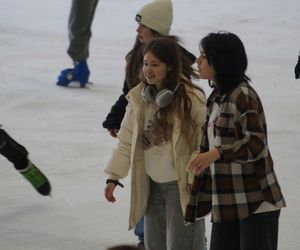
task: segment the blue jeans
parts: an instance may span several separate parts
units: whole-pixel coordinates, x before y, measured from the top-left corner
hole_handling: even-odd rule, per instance
[[[185,225],[180,200],[178,182],[174,181],[165,183],[158,183],[151,180],[150,183],[150,194],[146,211],[144,218],[145,218],[145,246],[147,250],[206,250],[205,225],[204,218],[188,225]]]
[[[136,224],[134,231],[134,234],[138,237],[139,241],[144,242],[144,217],[140,218],[142,219]]]

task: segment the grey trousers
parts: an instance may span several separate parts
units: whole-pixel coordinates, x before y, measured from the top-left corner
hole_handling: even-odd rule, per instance
[[[150,195],[146,212],[144,217],[145,237],[145,244],[146,250],[206,250],[205,225],[204,219],[198,221],[194,223],[187,225],[184,224],[183,214],[181,209],[179,193],[178,182],[176,181],[165,183],[157,183],[151,180],[150,185]]]
[[[89,55],[89,44],[92,33],[91,28],[95,12],[99,0],[73,0],[70,13],[68,24],[69,35],[69,39],[70,43],[67,52],[71,58],[75,61],[86,60]]]

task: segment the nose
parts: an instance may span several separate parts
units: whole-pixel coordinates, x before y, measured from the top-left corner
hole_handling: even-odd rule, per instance
[[[144,71],[147,75],[148,74],[152,72],[152,70],[151,66],[147,65],[144,65]]]
[[[151,67],[150,66],[146,66],[145,70],[146,70],[147,73],[151,72]]]
[[[197,65],[200,65],[201,61],[201,56],[199,56],[196,60]]]
[[[140,33],[141,29],[141,25],[139,24],[136,30],[137,33]]]

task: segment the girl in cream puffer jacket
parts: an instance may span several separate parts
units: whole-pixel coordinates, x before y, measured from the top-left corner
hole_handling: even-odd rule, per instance
[[[113,193],[118,181],[126,177],[131,167],[131,202],[129,220],[129,230],[134,227],[141,217],[145,215],[145,237],[146,249],[166,249],[165,245],[178,245],[178,249],[205,249],[204,220],[196,222],[194,228],[190,230],[193,226],[185,227],[183,217],[189,198],[189,186],[194,178],[186,171],[186,167],[194,152],[198,149],[201,138],[201,128],[205,118],[206,102],[203,91],[194,85],[180,74],[180,64],[178,48],[175,42],[165,38],[156,38],[149,42],[144,51],[144,62],[143,71],[145,80],[130,91],[127,97],[128,104],[118,137],[119,141],[105,169],[108,177],[105,193],[106,199],[111,202],[116,201]],[[151,212],[151,207],[155,205],[152,198],[154,187],[170,187],[170,183],[177,183],[177,192],[171,200],[178,199],[178,209],[173,226],[167,225],[170,221],[167,210],[164,214],[166,223],[155,229],[151,222],[156,215]],[[160,239],[155,234],[156,229],[171,230],[165,234],[170,236]],[[167,200],[162,203],[168,207]],[[180,234],[182,238],[178,238],[175,234]],[[176,211],[175,206],[171,209]]]

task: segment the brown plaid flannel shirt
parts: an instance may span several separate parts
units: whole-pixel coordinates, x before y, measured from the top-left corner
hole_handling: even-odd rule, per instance
[[[195,176],[193,184],[191,198],[185,214],[185,221],[192,222],[197,218],[202,217],[212,211],[212,222],[224,222],[244,219],[254,212],[261,204],[264,201],[283,207],[285,202],[273,168],[273,162],[268,148],[267,139],[267,130],[265,117],[262,104],[256,92],[249,84],[244,82],[225,96],[218,96],[216,90],[211,94],[207,103],[208,108],[206,122],[203,126],[203,136],[200,151],[204,152],[208,151],[207,125],[214,101],[219,104],[220,112],[214,123],[214,135],[220,144],[214,146],[220,146],[222,153],[221,158],[215,162],[215,173],[212,175],[209,167],[201,176]]]

